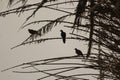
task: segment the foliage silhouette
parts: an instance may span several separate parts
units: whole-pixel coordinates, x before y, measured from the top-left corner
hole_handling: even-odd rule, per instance
[[[33,11],[33,13],[27,17],[25,21],[19,29],[23,29],[28,26],[33,25],[36,23],[47,22],[49,22],[48,23],[40,28],[35,35],[34,37],[32,33],[27,39],[20,44],[12,48],[12,49],[20,46],[36,42],[39,43],[50,40],[59,39],[63,39],[58,37],[54,38],[37,39],[37,37],[40,37],[44,35],[53,29],[53,27],[57,26],[59,24],[63,24],[65,23],[69,25],[63,27],[72,28],[72,32],[70,32],[70,35],[74,35],[76,37],[66,37],[66,39],[82,40],[88,44],[88,47],[86,55],[83,55],[87,57],[84,59],[80,57],[76,56],[60,57],[34,61],[17,65],[13,67],[3,70],[4,71],[18,67],[24,68],[28,68],[33,67],[34,71],[23,72],[21,71],[13,71],[16,73],[43,73],[48,75],[37,80],[41,80],[53,76],[58,80],[62,79],[65,80],[90,80],[86,78],[81,78],[81,76],[89,76],[87,75],[93,76],[97,79],[102,80],[107,80],[105,79],[114,80],[119,80],[120,78],[120,50],[120,46],[119,42],[120,38],[120,4],[120,0],[66,0],[62,0],[62,2],[58,0],[40,0],[40,2],[31,4],[26,3],[30,1],[28,0],[16,0],[18,1],[13,0],[9,0],[8,6],[11,7],[12,5],[16,5],[22,2],[21,6],[20,6],[16,8],[1,12],[0,11],[0,16],[4,16],[15,13],[20,15],[24,12]],[[31,18],[33,16],[42,8],[45,8],[55,10],[56,12],[60,11],[65,13],[66,14],[53,20],[40,20],[27,23]],[[97,74],[94,73],[84,74],[85,73],[69,75],[60,74],[78,69],[82,69],[80,68],[88,69],[92,69],[100,72]],[[72,67],[64,67],[51,69],[41,70],[35,66],[40,66],[42,65],[66,65],[71,66],[72,64]],[[69,4],[73,4],[77,7],[72,9],[76,10],[74,12],[70,12],[69,9],[64,8],[63,10],[59,7],[56,8],[55,5],[60,6],[64,4],[67,5]],[[57,61],[64,60],[66,59],[71,60],[69,59],[85,60],[84,64],[80,63],[60,63]],[[73,22],[69,22],[66,17],[74,17],[74,18]],[[78,33],[79,32],[87,33],[87,35],[83,35]],[[49,71],[53,71],[55,73],[49,73]],[[61,70],[59,72],[55,71],[57,70]],[[78,65],[77,67],[75,66]]]

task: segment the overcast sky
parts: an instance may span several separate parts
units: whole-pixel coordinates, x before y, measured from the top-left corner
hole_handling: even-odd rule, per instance
[[[19,44],[27,38],[30,34],[29,35],[28,30],[29,28],[33,29],[37,29],[36,30],[40,28],[41,24],[32,25],[27,27],[22,30],[18,31],[18,30],[21,25],[30,14],[30,13],[26,12],[28,13],[24,12],[19,18],[17,14],[11,14],[5,17],[0,17],[0,54],[0,70],[2,70],[9,67],[26,62],[42,59],[54,57],[67,56],[71,56],[75,55],[74,47],[75,48],[77,48],[83,51],[84,54],[86,54],[86,48],[85,44],[80,41],[72,40],[68,40],[67,39],[66,44],[63,44],[62,40],[59,40],[47,41],[43,43],[37,44],[33,44],[29,45],[21,46],[12,50],[10,48],[18,44]],[[11,72],[16,69],[14,69],[1,73],[0,71],[0,80],[34,80],[38,79],[41,74],[18,74]],[[31,21],[34,20],[51,19],[57,18],[59,16],[64,14],[65,13],[58,12],[56,13],[55,11],[46,9],[41,9],[35,16]],[[60,37],[60,29],[62,29],[66,32],[67,36],[71,36],[69,35],[69,31],[72,29],[67,29],[62,26],[64,25],[59,25],[52,29],[53,30],[44,36],[45,37]],[[2,1],[2,4],[0,1],[1,8],[0,6],[1,11],[4,11],[6,4],[4,3],[8,0],[4,1],[6,0]],[[83,72],[85,72],[84,69]],[[53,13],[54,11],[54,15]]]

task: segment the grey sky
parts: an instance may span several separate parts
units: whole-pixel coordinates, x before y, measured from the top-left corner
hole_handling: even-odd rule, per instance
[[[38,24],[30,26],[27,27],[22,30],[18,31],[18,30],[21,25],[25,20],[25,19],[30,13],[26,12],[28,13],[24,13],[19,17],[15,14],[11,14],[5,17],[0,17],[0,53],[0,70],[25,62],[27,62],[42,59],[54,57],[65,56],[70,56],[75,55],[75,53],[74,48],[78,48],[82,50],[84,54],[86,52],[86,48],[85,43],[79,42],[81,41],[71,40],[67,40],[65,45],[62,42],[62,40],[59,40],[47,41],[43,43],[39,44],[34,44],[22,46],[12,50],[10,48],[18,44],[19,44],[26,39],[30,35],[27,30],[30,28],[35,29],[37,29],[36,30],[40,28],[40,24]],[[13,70],[16,70],[14,69],[12,70],[1,73],[0,71],[0,80],[35,80],[39,78],[39,76],[44,75],[42,74],[20,74],[12,73]],[[36,16],[30,20],[48,19],[54,18],[63,14],[64,13],[55,13],[53,14],[52,10],[42,9],[36,14]],[[45,37],[60,37],[60,32],[59,30],[64,28],[64,30],[67,34],[67,36],[71,36],[69,35],[69,31],[72,29],[67,29],[62,26],[64,25],[58,25],[57,27],[53,28],[53,30],[49,33],[44,36]],[[4,3],[0,3],[1,7],[0,8],[2,12],[5,8],[4,7],[5,5],[5,0],[4,1],[4,2],[2,1]],[[82,72],[88,72],[84,70],[83,70]]]

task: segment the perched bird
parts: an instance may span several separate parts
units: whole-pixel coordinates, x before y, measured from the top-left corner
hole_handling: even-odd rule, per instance
[[[84,56],[81,50],[80,50],[76,48],[75,47],[75,51],[77,55],[78,56],[82,56],[84,59]]]
[[[39,33],[35,30],[29,29],[28,29],[28,32],[32,35]]]
[[[59,30],[61,31],[61,36],[64,44],[66,41],[66,34],[63,30]]]

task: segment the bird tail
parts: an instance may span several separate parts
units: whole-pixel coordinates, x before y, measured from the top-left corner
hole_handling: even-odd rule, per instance
[[[63,39],[63,43],[65,44],[66,43],[66,39]]]

